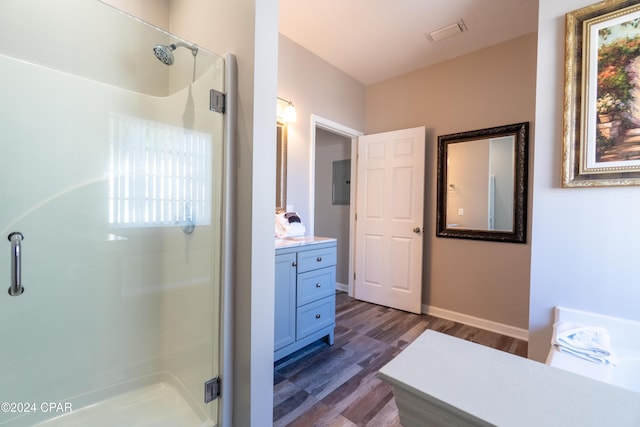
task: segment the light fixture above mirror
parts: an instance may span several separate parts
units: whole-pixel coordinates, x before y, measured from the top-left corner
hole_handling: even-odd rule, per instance
[[[293,123],[297,121],[297,114],[294,106],[292,101],[287,100],[277,96],[278,103],[277,108],[277,114],[278,120],[287,123]]]

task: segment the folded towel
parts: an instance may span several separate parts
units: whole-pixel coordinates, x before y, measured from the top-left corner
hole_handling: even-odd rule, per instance
[[[558,350],[575,356],[594,363],[616,365],[619,363],[617,358],[613,353],[610,342],[610,337],[608,331],[602,327],[588,326],[567,322],[559,322],[554,325],[552,343]]]
[[[289,228],[287,231],[287,237],[299,237],[304,236],[306,230],[305,226],[300,223],[291,223]]]

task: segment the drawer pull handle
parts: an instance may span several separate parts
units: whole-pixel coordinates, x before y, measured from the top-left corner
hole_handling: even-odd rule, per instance
[[[316,261],[319,262],[323,261],[322,260],[322,257],[317,257]]]
[[[316,288],[320,288],[321,286],[321,284],[320,283],[316,283],[315,287],[316,285]]]
[[[322,318],[321,317],[321,315],[320,314],[316,314],[315,318],[318,319]]]

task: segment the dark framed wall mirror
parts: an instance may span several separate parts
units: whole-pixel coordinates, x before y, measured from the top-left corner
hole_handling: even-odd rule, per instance
[[[518,243],[526,243],[527,216],[528,144],[529,122],[514,124],[439,136],[438,142],[437,189],[437,213],[436,236],[443,237]]]

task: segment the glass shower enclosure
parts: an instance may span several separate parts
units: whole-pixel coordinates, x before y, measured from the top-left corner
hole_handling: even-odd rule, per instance
[[[213,426],[217,417],[217,401],[205,403],[205,382],[218,376],[219,326],[223,114],[211,110],[211,90],[224,92],[224,59],[95,0],[3,0],[0,18],[0,183],[0,241],[4,241],[0,261],[0,426]],[[171,66],[154,56],[154,48],[174,58]]]

